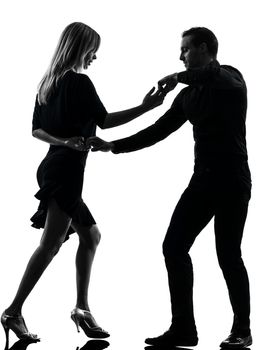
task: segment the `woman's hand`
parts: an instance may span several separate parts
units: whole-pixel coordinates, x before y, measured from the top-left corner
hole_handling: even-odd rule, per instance
[[[154,94],[153,92],[155,91],[155,87],[153,87],[146,95],[143,100],[142,105],[148,110],[152,109],[162,104],[166,95],[166,93],[164,89],[158,89]]]
[[[97,137],[91,137],[86,140],[86,146],[90,148],[91,146],[92,148],[92,152],[101,151],[105,152],[112,151],[114,148],[114,144],[111,142],[107,142]]]
[[[90,147],[89,145],[88,147],[85,141],[85,138],[81,136],[77,136],[69,138],[63,142],[65,146],[78,151],[87,151],[91,148]]]

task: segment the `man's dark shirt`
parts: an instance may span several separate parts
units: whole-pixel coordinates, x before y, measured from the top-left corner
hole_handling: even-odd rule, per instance
[[[188,120],[193,126],[193,131],[195,143],[195,165],[214,166],[216,169],[221,168],[238,172],[242,172],[246,183],[250,182],[250,175],[247,163],[246,134],[246,130],[245,126],[247,105],[247,92],[245,82],[240,72],[236,69],[227,65],[220,65],[217,61],[213,61],[204,68],[200,69],[190,70],[178,73],[178,82],[189,85],[181,90],[174,100],[170,109],[154,124],[132,136],[114,141],[114,153],[130,152],[150,146],[165,138],[180,127]]]

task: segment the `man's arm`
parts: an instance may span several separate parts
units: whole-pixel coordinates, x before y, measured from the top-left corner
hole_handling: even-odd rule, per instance
[[[129,137],[118,140],[112,142],[113,144],[113,148],[112,152],[116,154],[119,153],[123,153],[135,151],[151,146],[162,140],[181,127],[186,121],[184,115],[176,115],[172,109],[170,109],[154,124],[143,130]]]
[[[218,89],[224,89],[245,88],[245,83],[243,78],[241,74],[238,70],[233,67],[229,66],[222,66],[215,60],[203,68],[190,69],[186,71],[181,72],[172,74],[165,77],[158,82],[159,89],[163,88],[167,91],[171,91],[177,83],[182,83],[188,85],[208,85]]]
[[[171,107],[161,118],[156,121],[156,123],[137,133],[129,137],[114,141],[110,142],[106,142],[96,137],[88,139],[88,144],[93,146],[92,151],[111,151],[114,153],[119,153],[130,152],[138,150],[143,148],[148,147],[162,140],[181,127],[187,120],[183,112],[179,96],[177,96],[174,102]]]

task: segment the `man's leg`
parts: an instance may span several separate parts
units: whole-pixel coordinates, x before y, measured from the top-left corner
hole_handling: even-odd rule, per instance
[[[191,346],[197,345],[198,341],[193,310],[193,271],[191,259],[188,253],[196,237],[212,218],[214,214],[213,201],[211,194],[203,188],[198,190],[188,187],[182,195],[174,211],[163,245],[163,251],[167,270],[171,300],[172,316],[172,323],[170,329],[161,336],[154,338],[146,338],[145,343],[153,345]]]
[[[250,309],[250,300],[248,276],[241,255],[241,242],[248,209],[248,199],[244,198],[234,197],[232,194],[229,198],[228,196],[221,201],[215,213],[215,223],[216,245],[218,260],[228,287],[229,295],[234,314],[234,320],[232,328],[232,332],[240,335],[244,337],[250,335],[250,323],[249,319]]]
[[[195,190],[187,188],[181,197],[172,216],[171,220],[163,245],[163,251],[167,270],[171,300],[172,314],[172,322],[171,329],[181,332],[188,333],[196,333],[195,321],[193,311],[193,271],[191,259],[188,253],[196,237],[212,218],[214,214],[213,203],[213,199],[210,193],[206,191]]]

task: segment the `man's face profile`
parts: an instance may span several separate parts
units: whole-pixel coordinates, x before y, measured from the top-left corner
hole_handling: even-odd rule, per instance
[[[193,36],[190,35],[183,37],[181,43],[181,51],[180,58],[184,63],[186,69],[191,69],[203,67],[206,63],[206,59],[204,54],[203,45],[205,45],[205,43],[202,44],[197,47],[192,42],[192,37]]]

